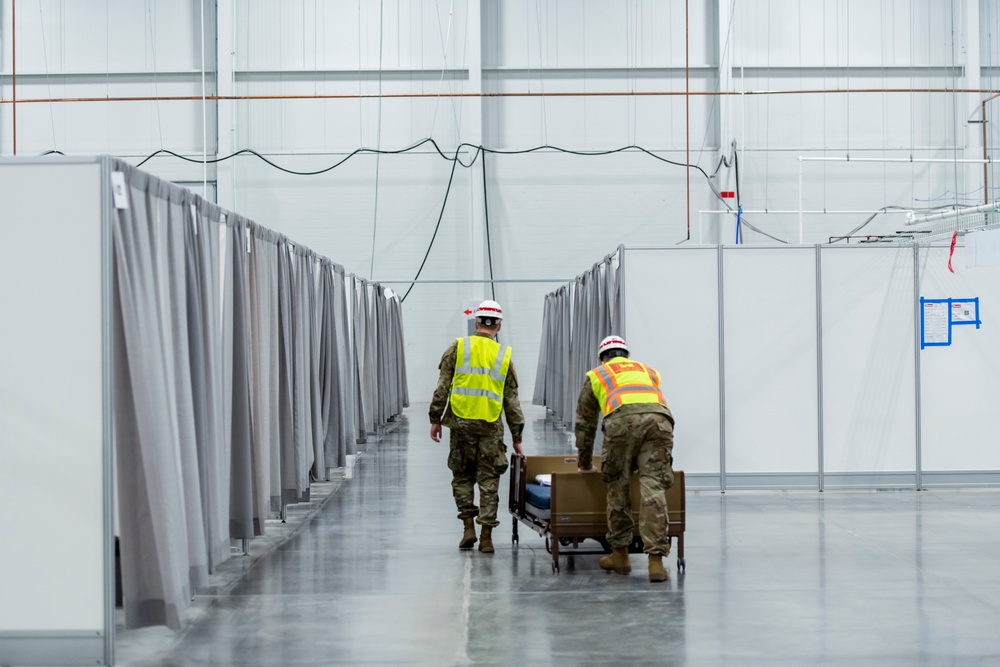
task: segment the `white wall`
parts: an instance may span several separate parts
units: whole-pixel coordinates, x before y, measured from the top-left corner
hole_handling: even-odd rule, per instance
[[[0,664],[106,664],[107,639],[113,631],[112,602],[113,584],[109,584],[111,536],[110,445],[106,441],[105,351],[109,334],[103,306],[108,286],[104,257],[110,233],[105,224],[102,166],[98,162],[54,165],[0,161],[0,196],[5,210],[0,221],[4,241],[0,255],[0,309],[4,314],[0,327],[0,451],[4,451],[0,475],[0,502],[9,509],[0,515],[0,532],[4,535],[0,559]],[[30,188],[42,180],[62,195],[37,197]],[[38,493],[39,487],[59,488],[60,493]]]
[[[251,148],[284,168],[303,172],[327,168],[360,147],[400,150],[430,136],[450,155],[461,142],[509,151],[549,145],[577,151],[607,150],[635,144],[673,162],[690,161],[709,174],[737,142],[741,201],[748,222],[780,240],[799,241],[799,217],[779,210],[872,210],[887,206],[924,207],[983,201],[983,174],[980,165],[805,163],[800,195],[798,156],[970,159],[982,156],[978,108],[984,94],[910,91],[986,90],[998,82],[1000,13],[986,1],[757,0],[692,3],[686,27],[683,3],[654,0],[565,0],[525,3],[484,0],[335,3],[312,0],[207,2],[202,33],[201,1],[78,3],[20,0],[16,4],[17,70],[17,154],[109,152],[137,162],[162,147],[197,160]],[[504,280],[566,280],[621,244],[677,244],[691,236],[713,243],[733,237],[732,223],[707,214],[700,229],[698,211],[724,208],[699,170],[686,170],[638,152],[589,157],[544,152],[488,157],[489,225],[494,277]],[[291,236],[361,275],[382,281],[413,279],[440,213],[451,165],[426,147],[406,155],[361,155],[321,176],[291,176],[247,154],[209,167],[161,155],[143,166],[160,176],[185,183],[217,181],[219,203]],[[480,160],[470,169],[458,167],[440,231],[421,278],[454,282],[417,285],[404,305],[411,398],[425,401],[446,339],[465,330],[459,310],[470,300],[493,295],[480,281],[489,277]],[[505,328],[529,393],[534,381],[543,296],[554,283],[498,283],[495,295],[510,312]],[[802,240],[810,244],[850,232],[867,214],[804,215]],[[0,0],[0,94],[5,102],[13,97],[12,1]],[[0,155],[14,153],[14,105],[0,103]],[[900,227],[900,214],[879,216],[859,233],[890,233]],[[716,189],[736,190],[735,163],[715,177]],[[744,242],[770,242],[769,237],[745,228]],[[22,102],[69,97],[120,101]],[[987,145],[996,145],[1000,128],[993,122]],[[209,100],[200,97],[203,66]]]
[[[964,248],[959,244],[949,271],[950,243],[922,244],[918,257],[912,244],[769,247],[758,246],[625,248],[622,258],[626,333],[633,356],[661,371],[665,396],[676,418],[674,458],[701,488],[716,488],[718,473],[726,473],[725,488],[772,487],[919,486],[996,484],[1000,458],[991,435],[990,407],[1000,400],[999,361],[995,335],[1000,267],[965,268]],[[980,324],[951,325],[951,345],[916,348],[920,341],[919,299],[980,300]]]

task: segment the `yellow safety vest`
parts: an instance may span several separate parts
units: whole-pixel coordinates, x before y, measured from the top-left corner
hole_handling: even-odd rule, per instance
[[[450,399],[451,410],[458,418],[482,420],[492,422],[498,420],[503,407],[503,394],[506,377],[510,365],[511,351],[510,346],[502,346],[490,338],[479,336],[472,336],[457,339],[457,358]]]
[[[657,403],[667,406],[659,387],[660,379],[658,372],[638,362],[631,361],[624,357],[616,357],[587,373],[591,386],[605,416],[623,405]]]

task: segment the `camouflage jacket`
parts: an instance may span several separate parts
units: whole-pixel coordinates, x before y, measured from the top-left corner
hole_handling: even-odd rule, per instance
[[[457,359],[457,339],[444,351],[439,364],[439,377],[429,409],[430,424],[442,424],[452,429],[459,429],[469,434],[491,435],[499,432],[502,436],[503,430],[502,420],[498,418],[494,423],[481,420],[462,419],[453,414],[449,402]],[[504,386],[503,401],[503,411],[514,442],[521,442],[525,421],[518,397],[518,382],[514,365],[511,361]],[[489,337],[479,332],[472,335]]]
[[[582,469],[589,469],[592,465],[594,444],[597,428],[602,412],[601,407],[591,385],[589,378],[585,378],[578,400],[575,428],[576,445],[578,452],[578,467]],[[645,413],[654,413],[665,414],[673,421],[672,414],[667,406],[657,403],[647,403],[643,404],[626,404],[615,410],[606,417],[604,421],[623,418],[629,415]]]

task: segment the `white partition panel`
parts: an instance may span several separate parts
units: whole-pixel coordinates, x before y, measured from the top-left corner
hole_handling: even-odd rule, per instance
[[[914,245],[724,246],[622,247],[623,330],[634,356],[662,371],[665,395],[675,415],[675,466],[691,474],[689,485],[702,488],[793,488],[969,486],[1000,483],[1000,448],[995,447],[990,416],[1000,402],[1000,345],[994,330],[1000,319],[1000,266],[965,268],[964,248],[959,243],[949,271],[949,243],[924,244],[917,250]],[[979,328],[973,323],[950,324],[950,342],[920,350],[920,298],[978,303]],[[581,344],[556,331],[574,349]]]
[[[914,317],[914,275],[912,246],[830,246],[822,249],[823,382],[824,416],[823,444],[826,484],[835,486],[841,484],[895,482],[909,483],[916,468]],[[903,478],[883,473],[907,473]]]
[[[104,339],[104,297],[107,286],[102,257],[107,238],[103,208],[102,165],[95,160],[66,164],[0,160],[0,278],[0,460],[0,627],[0,664],[106,664],[110,659],[111,610],[108,580],[110,531],[109,448],[105,446]]]
[[[674,454],[676,468],[692,474],[706,473],[717,475],[720,470],[719,380],[718,271],[718,250],[714,247],[626,248],[623,259],[625,312],[625,336],[634,357],[658,369],[663,377],[664,395],[676,419]],[[687,483],[697,485],[697,476]]]
[[[748,247],[725,247],[723,282],[725,348],[725,431],[727,475],[746,473],[814,473],[800,482],[815,485],[818,466],[816,293],[815,276],[816,256],[814,247]],[[729,485],[741,485],[740,480],[732,479]],[[780,485],[791,486],[796,482],[786,481]]]
[[[954,274],[947,269],[949,246],[921,248],[920,267],[920,296],[930,299],[979,299],[981,327],[965,324],[952,326],[952,340],[949,346],[926,347],[920,352],[922,481],[926,486],[938,483],[972,483],[983,480],[976,472],[1000,470],[1000,447],[996,447],[996,427],[991,417],[996,413],[1000,390],[1000,266],[965,269],[961,252],[957,251],[953,262]]]

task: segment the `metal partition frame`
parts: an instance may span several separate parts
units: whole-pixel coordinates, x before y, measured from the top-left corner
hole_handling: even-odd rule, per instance
[[[684,466],[686,429],[714,432],[719,458],[715,465],[704,465],[705,442],[699,441],[692,453],[703,469],[685,467],[691,487],[722,490],[742,488],[826,489],[841,488],[924,488],[930,486],[976,486],[1000,484],[1000,454],[987,447],[986,414],[967,413],[961,447],[949,442],[949,423],[968,406],[984,406],[1000,401],[1000,381],[989,369],[1000,365],[1000,349],[994,354],[988,339],[971,337],[978,328],[964,327],[948,359],[949,348],[920,349],[920,298],[983,297],[983,329],[1000,317],[1000,268],[977,269],[955,275],[946,272],[947,248],[939,245],[819,245],[782,247],[782,252],[807,253],[813,281],[799,295],[795,307],[814,313],[805,318],[792,318],[782,330],[790,345],[812,351],[815,377],[814,416],[808,416],[816,431],[810,442],[768,441],[768,419],[780,418],[787,401],[770,401],[757,425],[746,421],[737,427],[740,438],[754,437],[763,458],[781,456],[782,449],[806,446],[815,451],[805,469],[744,472],[734,470],[731,438],[727,437],[727,406],[744,399],[746,386],[773,382],[785,360],[775,349],[749,378],[747,365],[737,369],[725,348],[738,349],[754,337],[755,313],[745,312],[734,320],[726,312],[739,313],[741,299],[724,289],[738,256],[744,260],[760,254],[762,271],[772,271],[765,253],[737,246],[620,247],[615,278],[621,318],[617,331],[638,345],[635,356],[659,369],[665,378],[666,396],[683,397],[692,388],[670,383],[684,350],[667,353],[661,348],[684,341],[710,345],[718,331],[717,369],[696,353],[693,374],[716,379],[718,423],[690,423],[691,413],[677,409],[676,460]],[[607,258],[549,297],[556,304],[572,295],[572,330],[567,337],[548,316],[542,344],[546,356],[568,348],[573,363],[559,390],[547,384],[542,399],[558,415],[567,405],[548,403],[551,398],[567,394],[575,397],[599,333],[611,333],[593,295],[609,284],[600,281]],[[712,303],[696,313],[671,309],[671,288],[691,291]],[[676,255],[701,267],[689,284],[680,285],[669,261]],[[760,287],[774,292],[762,301],[774,305],[793,292],[779,281]],[[949,393],[955,362],[962,366],[964,384]],[[638,252],[662,252],[662,262],[634,262]],[[637,273],[639,265],[664,267],[657,275]],[[928,446],[932,447],[935,469],[927,470]],[[546,383],[560,379],[547,370]],[[695,392],[703,403],[708,395],[702,390]],[[928,428],[935,436],[931,446],[927,439]],[[805,294],[814,304],[800,302]]]

